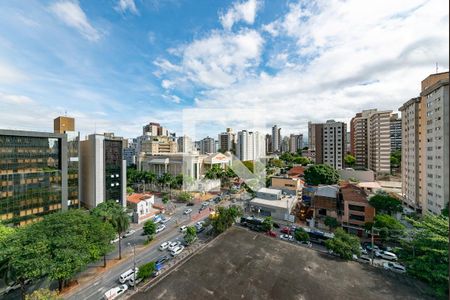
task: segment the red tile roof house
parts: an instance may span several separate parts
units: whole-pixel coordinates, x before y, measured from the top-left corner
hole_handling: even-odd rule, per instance
[[[153,208],[154,200],[154,195],[149,193],[141,194],[143,193],[133,193],[127,197],[127,207],[133,210],[133,222],[139,224],[147,220],[160,213],[160,210]]]

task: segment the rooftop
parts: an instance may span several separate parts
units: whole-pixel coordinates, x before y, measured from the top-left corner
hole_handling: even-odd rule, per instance
[[[296,200],[295,197],[290,197],[286,196],[278,200],[270,200],[259,198],[253,198],[250,202],[251,205],[255,205],[268,206],[287,209],[285,208],[290,207],[292,207],[293,202]]]
[[[331,198],[337,198],[338,190],[339,192],[339,188],[338,186],[330,185],[319,185],[315,194],[317,196],[319,196]]]
[[[134,193],[132,194],[127,196],[127,202],[131,202],[136,204],[140,202],[141,201],[151,198],[153,195],[154,194],[146,193]]]
[[[265,187],[261,188],[256,192],[263,193],[277,195],[282,191],[278,189],[264,188]]]
[[[367,195],[363,189],[355,185],[351,184],[344,184],[341,188],[342,195],[344,201],[351,201],[355,202],[368,203],[367,196]]]

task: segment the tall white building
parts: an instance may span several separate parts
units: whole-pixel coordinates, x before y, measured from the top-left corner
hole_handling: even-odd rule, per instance
[[[238,132],[237,136],[236,155],[241,161],[254,160],[258,160],[265,155],[266,146],[265,145],[265,135],[261,134],[257,131],[253,132],[244,130]]]
[[[216,151],[216,144],[214,139],[210,137],[206,137],[200,141],[200,153],[203,154],[208,154],[215,153]]]
[[[291,134],[289,138],[289,150],[291,153],[295,153],[299,150],[303,148],[303,135],[301,134],[295,135],[297,134]]]
[[[323,163],[331,166],[337,169],[342,169],[344,166],[344,160],[346,145],[346,124],[342,122],[336,122],[333,120],[328,120],[323,126],[323,134],[322,138],[323,152]]]
[[[281,128],[278,128],[277,124],[272,127],[272,152],[280,152],[281,148]]]
[[[183,153],[188,153],[192,152],[194,148],[193,143],[191,138],[185,135],[177,138],[178,152]]]

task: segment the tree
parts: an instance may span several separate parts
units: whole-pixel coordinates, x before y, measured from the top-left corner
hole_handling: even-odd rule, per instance
[[[287,163],[289,163],[293,161],[294,157],[291,153],[287,152],[283,153],[278,157],[282,160]]]
[[[449,217],[449,208],[447,203],[447,206],[443,209],[441,210],[441,214],[445,217]]]
[[[328,165],[322,164],[314,165],[305,170],[304,175],[306,182],[310,185],[328,184],[329,185],[338,183],[339,179],[339,175],[335,169]]]
[[[144,234],[148,236],[149,238],[153,236],[156,232],[156,230],[157,226],[153,220],[149,220],[144,223],[143,230]]]
[[[189,245],[193,243],[197,238],[197,234],[196,229],[194,226],[188,226],[185,234],[184,237],[185,242]]]
[[[212,224],[214,232],[217,234],[219,234],[225,231],[230,227],[232,226],[236,219],[238,217],[243,215],[242,208],[234,205],[227,208],[222,207],[218,207],[216,212],[216,216],[212,221],[211,225]]]
[[[274,158],[275,159],[271,159],[270,161],[270,165],[274,166],[275,167],[282,168],[284,166],[284,162],[282,160]]]
[[[349,167],[353,167],[354,166],[356,162],[356,158],[353,156],[349,154],[347,154],[344,158],[345,165]]]
[[[340,224],[337,219],[329,216],[326,216],[324,222],[325,225],[328,226],[330,231],[333,229],[337,228]]]
[[[49,289],[42,288],[37,290],[36,290],[32,293],[28,295],[26,295],[25,300],[61,300],[64,298],[59,297],[57,292],[49,290]]]
[[[375,208],[377,212],[387,213],[387,214],[391,215],[395,213],[401,212],[404,210],[400,201],[384,192],[378,192],[373,196],[369,199],[369,201],[370,205]]]
[[[294,236],[297,241],[309,241],[309,236],[308,234],[303,228],[299,227],[300,228],[296,228],[294,232]]]
[[[294,158],[293,161],[295,164],[299,164],[305,166],[311,163],[311,162],[308,158],[299,156],[298,156]]]
[[[15,228],[3,225],[4,224],[0,223],[0,248],[2,245],[3,247],[2,242],[7,240],[7,238],[15,232]]]
[[[272,217],[269,216],[265,218],[262,225],[263,225],[263,230],[267,232],[268,231],[272,230],[273,228],[273,222],[274,224]]]
[[[399,168],[401,165],[401,150],[396,150],[392,152],[390,156],[390,160],[391,168]]]
[[[156,265],[153,261],[140,266],[138,272],[137,277],[140,278],[145,279],[143,280],[150,278],[156,270]]]
[[[210,179],[210,180],[221,179],[223,176],[224,170],[219,166],[221,165],[214,164],[205,174],[205,178]]]
[[[332,251],[337,254],[342,258],[347,260],[352,259],[352,256],[355,255],[360,256],[360,243],[359,238],[353,235],[346,233],[343,229],[339,228],[335,232],[334,238],[330,239],[325,242],[325,245],[327,249]]]
[[[389,215],[385,214],[379,214],[375,216],[375,221],[373,226],[377,229],[380,230],[380,237],[385,241],[389,241],[387,240],[392,239],[403,235],[405,227],[403,224],[402,224],[396,219]]]
[[[124,208],[119,204],[114,201],[110,200],[105,202],[101,203],[95,208],[91,211],[91,214],[112,225],[119,237],[119,260],[122,258],[121,243],[123,233],[127,231],[130,225],[130,220]]]
[[[170,200],[168,195],[166,194],[164,194],[162,198],[162,200],[163,204],[167,204],[169,201]]]
[[[190,202],[193,198],[192,194],[188,192],[183,191],[178,194],[178,200],[184,202]]]
[[[407,268],[407,272],[413,276],[421,280],[426,282],[433,287],[438,297],[448,298],[448,292],[449,272],[448,268],[449,262],[448,244],[449,228],[449,221],[448,217],[442,216],[438,216],[427,214],[422,220],[407,219],[415,227],[411,235],[407,238],[403,240],[403,246],[400,255]]]

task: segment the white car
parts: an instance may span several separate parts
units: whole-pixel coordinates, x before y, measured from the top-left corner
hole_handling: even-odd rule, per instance
[[[170,252],[171,255],[174,256],[178,255],[179,254],[184,250],[184,246],[179,246],[177,247]]]
[[[312,243],[309,241],[297,241],[298,244],[303,245],[310,248],[312,247]]]
[[[158,233],[164,230],[166,227],[165,225],[159,225],[156,229],[156,233]]]
[[[128,290],[128,286],[125,284],[122,285],[111,289],[104,293],[104,299],[109,300],[115,299],[122,295],[123,294]]]
[[[140,283],[143,279],[142,278],[138,278],[137,275],[135,279],[133,275],[133,277],[129,279],[128,284],[133,287],[134,286]],[[136,278],[136,282],[135,280]]]
[[[372,264],[372,259],[365,255],[363,255],[359,257],[358,260],[360,262],[365,263]]]
[[[181,242],[177,241],[173,242],[170,242],[168,246],[168,250],[171,251],[172,251],[181,245]]]
[[[180,227],[180,232],[185,233],[187,230],[187,226],[184,225]]]
[[[161,244],[159,248],[160,251],[164,251],[165,250],[169,247],[170,243],[171,242],[165,242]]]
[[[406,273],[406,268],[404,266],[397,263],[389,262],[384,262],[383,265],[384,269],[400,273]]]
[[[123,237],[125,238],[130,236],[134,234],[136,231],[134,230],[130,230],[126,232]]]
[[[172,217],[167,217],[165,216],[161,219],[161,223],[164,223],[168,222],[171,218]]]
[[[392,253],[393,252],[383,251],[377,251],[375,254],[375,256],[380,258],[392,261],[397,261],[398,258],[397,258],[396,254]]]
[[[189,209],[184,210],[183,214],[186,215],[187,215],[191,213],[192,213],[192,209],[189,208]]]
[[[281,236],[280,234],[280,239],[287,241],[294,241],[294,237],[290,235],[286,234],[282,234]]]
[[[137,273],[139,269],[137,267],[133,270],[134,269],[130,269],[123,273],[119,276],[119,282],[123,284],[124,283],[134,276],[135,271]]]
[[[113,244],[119,241],[119,237],[117,237],[109,242],[111,243],[112,244]]]

